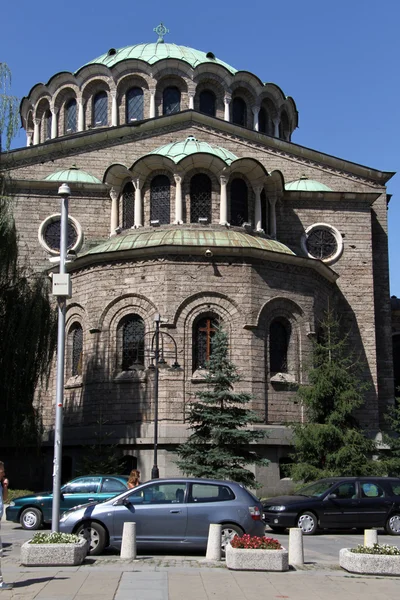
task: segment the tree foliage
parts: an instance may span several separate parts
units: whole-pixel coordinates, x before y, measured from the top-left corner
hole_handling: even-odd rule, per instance
[[[400,477],[400,402],[397,397],[396,403],[388,412],[385,418],[388,431],[382,433],[382,447],[380,451],[380,460],[382,464],[384,474],[389,476]]]
[[[362,365],[350,349],[348,335],[342,335],[339,322],[332,311],[328,311],[321,325],[321,336],[314,342],[313,365],[308,372],[308,384],[300,387],[298,391],[298,397],[304,408],[306,422],[292,425],[294,440],[293,464],[289,466],[290,475],[296,481],[310,481],[329,476],[356,476],[378,474],[382,468],[379,462],[372,460],[372,454],[376,449],[375,442],[368,438],[357,422],[354,414],[364,403],[364,396],[368,386],[361,378],[360,373]]]
[[[89,446],[82,447],[82,452],[78,464],[76,475],[105,474],[117,474],[123,472],[125,465],[117,445],[110,442],[113,432],[109,432],[105,427],[108,422],[101,417],[97,422],[97,427],[95,433],[96,441]]]
[[[234,384],[240,381],[235,365],[229,360],[227,333],[219,326],[212,341],[212,353],[204,380],[207,385],[207,389],[196,393],[197,400],[190,404],[188,419],[192,432],[187,441],[178,447],[177,451],[179,458],[177,464],[184,473],[191,476],[233,480],[252,487],[258,487],[254,475],[246,466],[251,464],[260,465],[267,465],[269,461],[260,457],[250,445],[265,438],[265,433],[251,427],[260,421],[259,417],[246,406],[252,398],[251,394],[234,391]]]

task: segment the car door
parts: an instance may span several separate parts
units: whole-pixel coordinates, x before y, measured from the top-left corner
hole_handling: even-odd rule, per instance
[[[332,488],[321,504],[320,525],[323,528],[350,528],[359,526],[359,510],[360,502],[357,491],[357,486],[355,481],[340,482]]]
[[[380,483],[372,479],[370,480],[364,480],[359,482],[360,492],[360,504],[359,521],[360,527],[364,527],[366,528],[384,526],[389,512],[393,505],[393,499]]]
[[[100,491],[97,495],[97,501],[104,501],[110,499],[119,494],[127,490],[127,484],[118,479],[114,477],[103,477],[101,483]]]
[[[113,507],[113,534],[111,542],[119,545],[122,540],[123,526],[125,522],[136,522],[136,535],[138,543],[150,546],[175,546],[181,544],[185,539],[187,523],[187,506],[185,501],[186,489],[186,482],[153,482],[139,486],[125,497],[125,504],[119,504]]]
[[[74,507],[75,506],[98,500],[98,495],[100,486],[101,478],[97,476],[88,476],[86,477],[81,477],[71,481],[62,488],[62,492],[60,504],[60,509],[62,512]]]
[[[189,483],[187,540],[198,546],[206,546],[207,542],[210,524],[225,521],[232,521],[236,522],[245,516],[248,509],[244,510],[231,502],[235,500],[235,496],[230,487],[226,485],[206,483]]]

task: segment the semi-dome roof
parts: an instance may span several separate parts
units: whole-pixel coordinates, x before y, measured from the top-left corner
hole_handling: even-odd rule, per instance
[[[102,183],[99,179],[87,172],[80,169],[74,165],[70,168],[57,171],[45,177],[44,181],[64,182],[69,183],[67,182],[81,183],[100,184]]]
[[[238,158],[238,157],[228,150],[222,147],[212,145],[206,142],[199,141],[193,136],[189,136],[183,141],[173,142],[162,146],[150,152],[149,154],[155,154],[167,157],[174,161],[175,163],[179,163],[184,158],[189,155],[197,153],[204,153],[216,156],[223,160],[228,164],[230,164]]]
[[[122,61],[132,59],[138,59],[152,65],[159,61],[166,59],[176,59],[184,61],[194,68],[201,64],[207,63],[220,65],[226,68],[230,73],[234,74],[238,71],[226,63],[216,58],[212,52],[205,53],[205,52],[188,47],[170,43],[158,42],[154,43],[145,43],[128,46],[118,49],[113,49],[86,64],[103,64],[109,68]]]
[[[285,186],[285,190],[290,191],[299,191],[320,192],[327,191],[329,192],[333,190],[321,182],[308,178],[307,176],[303,175],[300,179],[286,183]]]

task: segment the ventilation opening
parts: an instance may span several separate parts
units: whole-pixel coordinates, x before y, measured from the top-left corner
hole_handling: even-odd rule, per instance
[[[109,56],[111,56],[116,54],[116,50],[115,48],[111,48],[110,50],[109,48],[108,55]]]
[[[209,51],[206,55],[207,58],[213,60],[215,60],[216,57],[215,57],[214,53],[210,52]]]

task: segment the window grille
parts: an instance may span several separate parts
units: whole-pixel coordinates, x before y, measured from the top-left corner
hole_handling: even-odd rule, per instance
[[[179,89],[176,87],[166,87],[163,92],[163,115],[167,115],[176,113],[180,111],[180,107],[181,95]]]
[[[133,184],[130,182],[125,185],[123,192],[123,203],[122,210],[123,214],[122,217],[123,229],[127,229],[133,227],[134,223],[134,196],[135,198],[134,188]]]
[[[61,219],[58,218],[48,224],[43,234],[44,239],[48,247],[55,251],[60,251],[61,227]],[[71,249],[78,241],[78,234],[74,226],[71,221],[68,221],[67,232],[67,250]]]
[[[271,323],[269,332],[270,344],[269,343],[270,351],[270,373],[287,373],[288,367],[287,359],[289,338],[287,326],[279,320],[275,320]]]
[[[190,185],[190,207],[191,223],[197,223],[199,218],[207,218],[208,222],[211,223],[211,197],[212,187],[210,178],[204,174],[197,174],[192,177]]]
[[[267,201],[266,196],[264,188],[261,193],[261,226],[265,233],[268,234],[269,232],[268,226],[269,224],[268,218]]]
[[[216,99],[215,94],[209,90],[205,90],[200,93],[199,104],[200,112],[212,116],[216,116]]]
[[[247,107],[245,102],[241,97],[237,97],[233,99],[232,106],[232,122],[239,125],[246,127],[247,125]]]
[[[50,110],[47,110],[45,114],[45,125],[46,131],[45,129],[46,140],[47,140],[51,139],[52,121],[52,114]]]
[[[82,368],[83,346],[83,331],[81,326],[77,325],[72,332],[72,376],[82,375]]]
[[[337,246],[337,241],[333,233],[328,228],[315,228],[308,234],[306,242],[307,250],[314,258],[323,260],[332,256],[336,253],[338,245]]]
[[[154,221],[158,220],[160,225],[170,223],[170,182],[168,177],[164,175],[160,175],[153,178],[151,182],[150,197],[150,220]]]
[[[267,114],[265,108],[261,107],[259,113],[258,121],[259,123],[259,132],[266,133],[268,133],[268,119]]]
[[[137,87],[129,89],[126,95],[126,122],[128,123],[139,120],[143,120],[144,102],[144,98],[142,89]]]
[[[71,99],[66,105],[65,114],[65,133],[71,133],[76,132],[77,128],[77,104],[75,99]]]
[[[130,315],[123,320],[122,327],[122,370],[132,370],[135,364],[144,365],[144,334],[145,332],[143,319],[137,315]]]
[[[104,126],[108,124],[108,99],[106,91],[101,91],[94,97],[93,104],[93,126]]]
[[[213,316],[200,317],[195,323],[193,335],[193,371],[194,371],[200,368],[205,368],[212,354],[212,338],[214,337],[218,324],[217,318]]]
[[[287,140],[289,136],[289,123],[287,115],[285,112],[282,112],[280,119],[279,128],[279,138]]]
[[[245,181],[239,178],[235,178],[231,184],[231,213],[230,224],[236,226],[241,226],[243,223],[248,221],[248,190]]]

